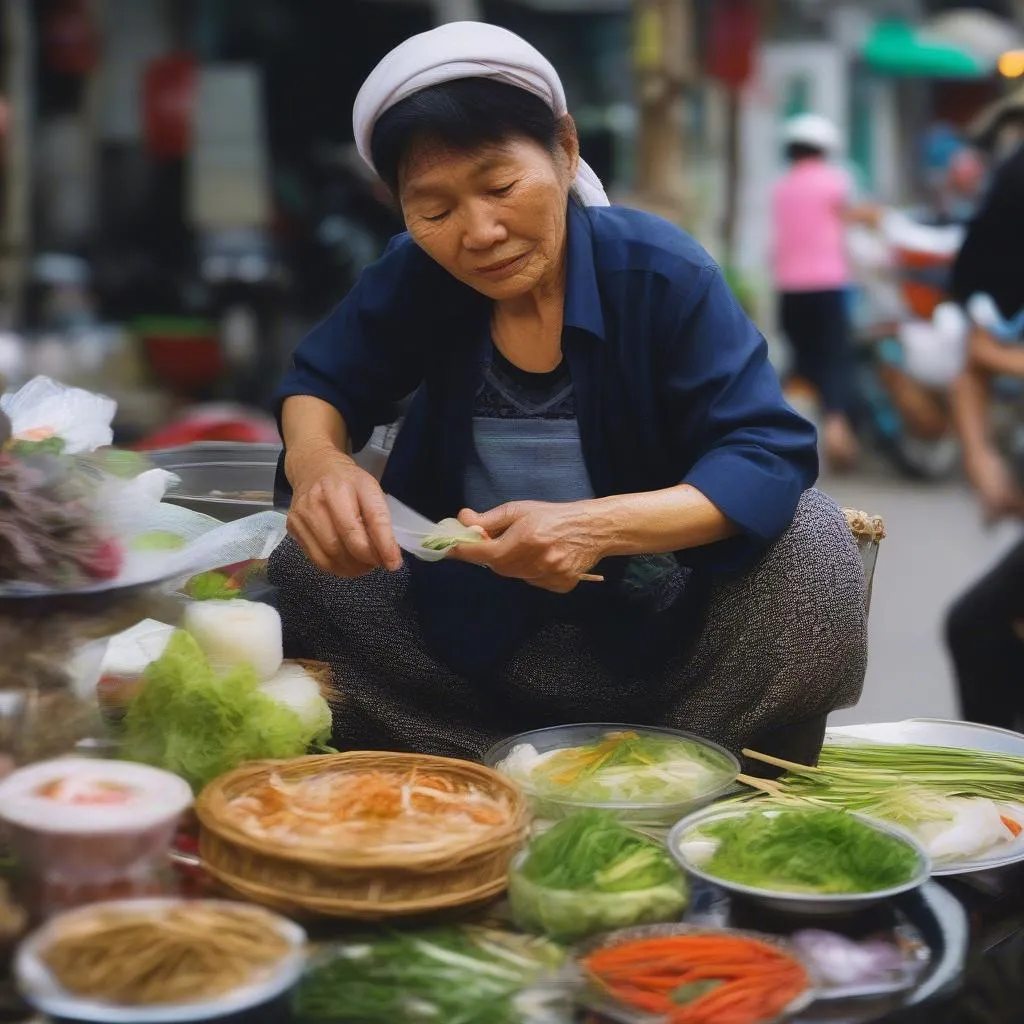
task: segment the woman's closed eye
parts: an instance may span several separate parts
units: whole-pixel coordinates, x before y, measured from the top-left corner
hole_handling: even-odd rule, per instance
[[[426,216],[428,215],[421,215],[423,220],[432,223],[439,223],[448,217],[449,211],[446,210],[434,215]]]
[[[512,183],[489,190],[491,195],[497,197],[504,197],[510,194],[517,182],[510,182]]]

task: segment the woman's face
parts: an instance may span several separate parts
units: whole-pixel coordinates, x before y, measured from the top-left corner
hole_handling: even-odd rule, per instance
[[[494,300],[516,298],[559,278],[563,259],[568,193],[578,165],[578,148],[574,132],[566,132],[565,142],[554,155],[532,140],[517,138],[464,154],[426,141],[414,147],[401,169],[399,195],[406,223],[415,242],[454,277]]]

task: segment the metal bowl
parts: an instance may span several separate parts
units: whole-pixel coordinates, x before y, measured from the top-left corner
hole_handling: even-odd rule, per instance
[[[602,948],[645,939],[684,935],[712,935],[751,939],[774,946],[804,966],[810,980],[808,988],[797,996],[780,1014],[762,1024],[780,1024],[801,1012],[818,998],[813,973],[792,949],[787,941],[776,935],[738,929],[708,927],[681,923],[641,926],[624,929],[597,936],[574,948],[572,952],[576,960]],[[582,987],[578,1000],[587,1009],[616,1024],[665,1024],[666,1020],[664,1016],[644,1012],[625,1006],[592,986]]]
[[[917,870],[909,880],[899,885],[867,893],[817,894],[780,891],[738,883],[708,873],[685,853],[681,846],[704,826],[714,822],[755,813],[779,814],[781,810],[761,808],[755,805],[714,806],[690,815],[678,823],[669,834],[668,847],[672,856],[688,874],[772,910],[791,914],[822,915],[846,915],[918,888],[929,879],[931,872],[930,858],[922,846],[911,834],[895,825],[860,814],[853,815],[875,830],[897,838],[913,849],[918,859]]]

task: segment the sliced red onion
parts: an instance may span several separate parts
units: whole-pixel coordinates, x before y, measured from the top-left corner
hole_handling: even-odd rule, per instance
[[[839,934],[815,929],[809,929],[795,933],[790,940],[799,954],[816,969],[822,980],[833,985],[845,985],[884,979],[890,972],[903,970],[904,965],[903,956],[895,945],[879,940],[869,940],[857,942]]]

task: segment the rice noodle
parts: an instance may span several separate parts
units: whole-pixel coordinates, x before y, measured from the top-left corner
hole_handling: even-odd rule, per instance
[[[273,927],[271,916],[258,908],[213,906],[195,902],[161,910],[97,908],[94,913],[76,914],[41,951],[41,958],[63,988],[75,994],[126,1006],[188,1003],[219,996],[257,980],[281,961],[291,949],[288,940]]]

